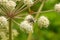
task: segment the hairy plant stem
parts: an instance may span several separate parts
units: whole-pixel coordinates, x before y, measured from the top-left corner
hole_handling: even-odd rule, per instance
[[[9,40],[12,40],[12,20],[13,19],[9,18]]]
[[[37,19],[44,5],[45,1],[46,0],[43,0],[41,6],[39,8],[35,17],[35,19]]]

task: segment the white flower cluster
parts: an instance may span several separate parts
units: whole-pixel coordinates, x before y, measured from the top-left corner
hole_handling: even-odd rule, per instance
[[[0,4],[1,4],[11,9],[14,9],[16,5],[16,2],[15,2],[11,0],[0,0]]]
[[[25,18],[25,20],[34,19],[33,16],[29,15],[28,14]]]
[[[58,12],[60,12],[60,3],[57,4],[56,3],[54,9]]]
[[[28,5],[29,6],[33,5],[34,1],[33,3],[33,0],[24,0],[24,4]]]
[[[6,1],[6,6],[12,9],[14,9],[16,5],[17,4],[13,1],[8,1],[7,3]]]
[[[29,15],[27,15],[24,20],[25,20],[32,24],[32,23],[36,21],[34,19],[33,16]]]
[[[41,16],[38,20],[38,25],[42,28],[43,27],[47,28],[49,25],[49,21],[45,16]]]
[[[1,39],[0,40],[8,40],[7,36],[6,38],[6,33],[2,31],[1,33],[0,31],[0,35]]]
[[[6,18],[4,16],[0,16],[0,40],[8,40],[9,38],[9,27],[8,29],[9,25],[8,27],[8,22]],[[16,29],[12,29],[12,39],[14,40],[14,36],[15,38],[18,34],[17,30]]]
[[[0,28],[7,28],[8,30],[7,24],[8,26],[8,21],[7,20],[4,16],[0,16]]]
[[[8,23],[7,19],[3,16],[0,16],[0,35],[1,39],[0,40],[8,40],[8,38],[6,36],[6,30],[8,30]]]
[[[9,38],[9,33],[8,35],[9,31],[7,30],[2,30],[4,29],[1,30],[0,28],[0,40],[8,40]],[[14,36],[15,38],[18,34],[18,33],[16,29],[13,29],[12,32],[12,40],[14,40]]]
[[[23,0],[0,0],[0,4],[6,5],[9,9],[15,9],[16,5],[16,3],[17,1],[21,1]],[[30,6],[34,3],[33,0],[24,0],[24,4],[25,4],[29,6]]]
[[[33,26],[32,22],[34,22],[33,17],[30,15],[28,15],[28,17],[27,15],[25,19],[22,23],[21,21],[20,28],[20,29],[27,32],[28,33],[31,31],[33,34]]]

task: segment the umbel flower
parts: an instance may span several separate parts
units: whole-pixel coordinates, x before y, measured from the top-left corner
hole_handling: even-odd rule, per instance
[[[60,3],[57,4],[56,3],[54,9],[58,12],[60,12]]]
[[[38,24],[40,27],[41,29],[42,27],[47,28],[49,25],[49,21],[47,17],[43,16],[41,16],[38,20]]]
[[[28,7],[30,7],[33,6],[34,3],[37,1],[33,2],[33,0],[25,0],[22,2],[22,0],[21,1],[20,0],[18,5],[16,5],[16,2],[12,0],[7,0],[7,1],[0,1],[0,8],[2,12],[1,13],[2,15],[7,18],[8,22],[9,25],[8,25],[8,29],[4,29],[2,28],[0,31],[3,32],[3,33],[1,33],[3,36],[6,36],[3,39],[2,36],[0,35],[1,36],[1,40],[14,40],[14,37],[18,35],[18,33],[17,30],[16,30],[12,28],[12,22],[14,22],[18,24],[18,23],[15,21],[15,18],[21,18],[21,16],[25,16],[22,14],[20,15],[21,12],[23,12],[24,10],[28,9]],[[19,24],[20,28],[22,31],[25,31],[30,34],[29,35],[30,35],[29,38],[30,38],[31,34],[33,33],[33,23],[34,23],[34,19],[32,15],[28,15],[25,17],[24,21],[21,22],[21,24]],[[46,17],[41,17],[41,18],[39,18],[39,20],[38,19],[39,23],[38,23],[42,27],[44,26],[44,27],[47,27],[49,25],[49,20]],[[1,22],[1,26],[3,26]],[[5,18],[3,21],[6,20]],[[4,22],[5,24],[4,25],[7,23]],[[6,33],[3,35],[3,33]],[[3,2],[1,3],[1,2]],[[10,10],[10,9],[12,9]],[[32,32],[30,33],[30,32]],[[26,5],[27,5],[27,6]],[[42,7],[41,7],[42,8]],[[40,8],[39,8],[40,9]],[[40,10],[39,10],[40,11]],[[3,29],[3,30],[2,29]],[[6,38],[6,39],[5,39]]]
[[[19,1],[19,5],[16,5],[16,1],[13,0],[0,0],[0,9],[1,10],[0,13],[1,15],[3,15],[4,17],[2,17],[0,18],[0,24],[1,26],[0,27],[2,27],[0,30],[2,32],[6,34],[4,35],[5,37],[3,38],[1,37],[1,40],[14,40],[14,37],[18,35],[18,32],[16,30],[13,30],[12,26],[11,25],[13,25],[11,24],[13,22],[13,20],[16,21],[14,19],[20,16],[19,13],[21,13],[22,11],[26,10],[28,7],[26,6],[28,4],[29,5],[32,4],[32,1],[29,2],[28,0],[27,4],[24,6],[24,2],[18,0],[17,1]],[[25,20],[21,23],[22,26],[25,25],[25,28],[23,27],[22,28],[26,29],[26,30],[29,30],[27,32],[32,31],[33,32],[33,25],[31,23],[33,23],[33,19],[30,19],[31,20],[27,19],[27,20]],[[27,25],[25,25],[25,23],[27,23]],[[7,25],[7,27],[4,26]],[[3,27],[5,27],[4,29]],[[7,39],[5,39],[6,37]],[[5,18],[5,17],[7,17]],[[8,18],[6,19],[6,18]],[[31,2],[31,3],[30,2]],[[31,7],[31,6],[30,6]],[[19,16],[18,16],[19,15]],[[28,20],[29,20],[29,21]],[[12,21],[12,22],[11,21]],[[24,24],[23,23],[24,23]],[[8,25],[7,25],[8,24]],[[3,34],[2,34],[3,35]],[[0,36],[1,36],[1,35]]]
[[[28,14],[23,22],[22,21],[20,25],[20,29],[24,31],[24,30],[28,33],[31,31],[33,34],[33,22],[34,22],[33,18],[34,20],[33,16],[29,15]]]

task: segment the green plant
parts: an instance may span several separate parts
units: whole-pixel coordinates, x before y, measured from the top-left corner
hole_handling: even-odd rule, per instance
[[[60,27],[60,18],[59,20],[60,14],[59,15],[60,9],[60,4],[58,0],[28,0],[30,1],[26,0],[1,0],[0,3],[0,16],[1,14],[0,19],[0,26],[1,30],[0,28],[1,34],[0,32],[1,37],[0,38],[2,40],[59,40],[59,37],[56,36],[60,35],[59,32],[60,34],[59,30],[60,32],[59,27],[60,29],[59,25]],[[18,36],[16,39],[15,36]],[[3,33],[5,35],[2,36]],[[53,36],[56,35],[55,37]],[[27,36],[28,34],[28,38]]]

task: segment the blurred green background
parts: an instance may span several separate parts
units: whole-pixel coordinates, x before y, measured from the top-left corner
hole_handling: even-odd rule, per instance
[[[50,20],[50,24],[48,28],[47,29],[45,28],[39,29],[41,28],[39,28],[37,23],[34,24],[34,33],[32,35],[32,40],[60,40],[60,13],[56,12],[44,12],[46,13],[41,13],[40,16],[44,15],[45,16]],[[43,7],[42,11],[54,9],[54,6],[55,4],[60,2],[60,0],[47,0],[45,3],[44,7]],[[18,30],[19,34],[15,39],[16,40],[27,40],[28,34],[26,34],[26,33],[21,31],[19,28],[19,26],[14,23],[13,25],[13,29],[14,28]],[[36,12],[38,9],[41,3],[39,1],[38,3],[31,7],[32,10]],[[20,19],[14,19],[19,23],[23,21],[24,20]],[[29,12],[25,11],[21,13],[23,13],[24,14]],[[35,16],[35,15],[34,14],[34,16]]]

